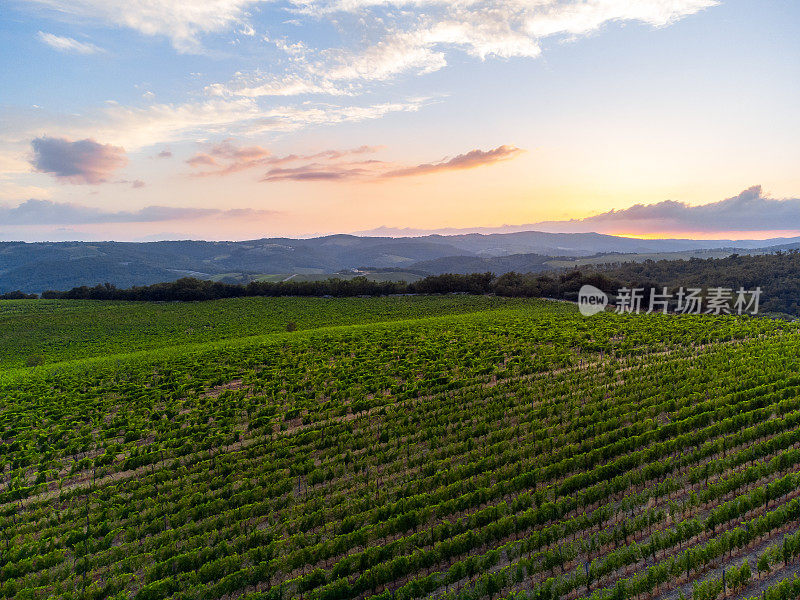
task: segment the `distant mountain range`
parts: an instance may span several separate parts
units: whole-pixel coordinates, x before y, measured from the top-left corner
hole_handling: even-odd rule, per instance
[[[373,237],[341,234],[308,239],[272,238],[238,242],[177,241],[144,242],[44,242],[40,243],[0,242],[0,293],[17,290],[36,294],[48,289],[64,290],[81,285],[93,285],[108,282],[120,287],[149,284],[191,276],[211,279],[240,281],[273,274],[323,274],[359,268],[410,270],[417,273],[431,273],[492,271],[498,273],[510,271],[535,272],[569,264],[572,259],[610,254],[608,262],[621,262],[634,259],[637,254],[651,256],[666,253],[684,253],[705,250],[748,253],[800,247],[800,238],[779,238],[768,240],[733,240],[639,239],[592,233],[552,233],[527,231],[510,233],[467,233],[447,236],[438,234],[415,237]]]

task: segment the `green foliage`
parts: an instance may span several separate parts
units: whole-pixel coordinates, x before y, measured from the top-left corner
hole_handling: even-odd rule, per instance
[[[603,600],[661,596],[678,590],[699,600],[721,597],[720,566],[726,568],[727,586],[746,596],[752,577],[746,558],[754,544],[790,532],[766,551],[773,566],[790,566],[767,591],[767,598],[787,598],[795,583],[785,575],[800,555],[800,534],[792,532],[800,515],[800,331],[791,323],[724,317],[601,314],[586,320],[567,303],[464,297],[352,299],[252,299],[203,304],[156,305],[60,301],[52,306],[51,323],[66,330],[85,313],[110,331],[97,346],[71,346],[87,360],[57,363],[53,353],[43,368],[8,370],[0,381],[0,595],[72,598],[243,598],[251,600],[418,600],[435,595],[446,600],[553,600],[570,596]],[[208,321],[212,307],[226,335],[202,337],[192,346],[186,330]],[[126,319],[128,331],[114,330],[105,309]],[[113,354],[138,345],[155,348],[135,355]],[[29,347],[45,337],[43,331],[19,341]],[[294,319],[304,327],[288,336],[285,323]]]
[[[732,255],[726,258],[713,259],[665,260],[618,264],[581,268],[581,272],[588,274],[593,271],[612,279],[625,282],[630,287],[667,287],[674,290],[680,287],[728,287],[734,289],[741,287],[750,290],[760,287],[762,292],[761,312],[774,312],[800,316],[800,251],[795,249],[760,255]]]
[[[302,324],[301,329],[316,329],[320,327],[350,325],[466,313],[520,306],[522,301],[476,296],[424,297],[407,296],[374,298],[237,298],[199,303],[153,303],[71,300],[0,301],[0,368],[25,366],[25,357],[43,355],[48,363],[192,344],[283,332],[288,322]]]
[[[44,354],[33,354],[26,357],[25,362],[25,366],[30,367],[38,366],[43,365],[46,361]]]
[[[770,567],[770,562],[768,552],[763,552],[765,553],[760,554],[757,561],[757,570],[759,574],[769,571]]]

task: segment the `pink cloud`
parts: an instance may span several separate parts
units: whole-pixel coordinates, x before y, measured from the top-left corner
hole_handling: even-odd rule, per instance
[[[236,146],[230,139],[209,147],[207,151],[198,153],[185,162],[194,167],[210,166],[219,168],[196,172],[193,176],[227,175],[260,166],[274,166],[303,161],[335,161],[347,157],[377,152],[381,147],[363,145],[352,149],[331,149],[307,155],[292,154],[281,156],[275,156],[267,149],[261,146]],[[337,179],[332,173],[330,179]]]
[[[204,153],[199,153],[186,160],[186,163],[193,167],[200,166],[216,166],[217,162],[213,157],[208,154]]]
[[[504,145],[488,151],[476,149],[448,160],[444,160],[437,163],[425,163],[414,166],[402,168],[385,173],[382,177],[389,178],[414,176],[446,171],[470,169],[495,163],[513,158],[524,151],[514,146]]]
[[[454,170],[464,170],[492,164],[513,158],[524,151],[514,146],[505,145],[486,151],[476,149],[439,162],[405,166],[372,159],[349,161],[345,159],[379,151],[383,147],[364,145],[349,149],[331,149],[309,154],[292,154],[276,156],[261,146],[237,146],[228,139],[197,154],[185,161],[193,167],[215,167],[198,171],[192,175],[198,177],[226,175],[260,166],[270,168],[260,180],[265,182],[288,181],[336,181],[351,180],[378,181],[383,179],[421,175]]]
[[[370,174],[370,170],[356,165],[360,163],[326,165],[318,163],[312,163],[292,168],[283,168],[277,167],[269,170],[261,181],[271,182],[282,181],[338,181],[362,178]]]

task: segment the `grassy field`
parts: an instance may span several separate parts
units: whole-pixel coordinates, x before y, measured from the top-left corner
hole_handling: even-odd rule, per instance
[[[174,305],[64,302],[3,304],[5,324],[16,331],[3,345],[24,341],[24,352],[46,352],[49,327],[66,333],[95,322],[95,334],[53,353],[43,367],[7,368],[0,378],[0,549],[0,596],[11,598],[82,598],[302,600],[494,600],[723,598],[750,598],[795,598],[800,592],[795,575],[800,551],[800,332],[794,323],[734,317],[599,314],[587,320],[569,303],[461,297],[311,300],[267,299]],[[216,320],[223,319],[225,335],[189,332]],[[304,325],[298,332],[284,331],[289,317]]]

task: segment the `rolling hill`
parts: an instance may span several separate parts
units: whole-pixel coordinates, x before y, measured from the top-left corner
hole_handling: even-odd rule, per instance
[[[319,275],[367,266],[374,269],[408,269],[430,273],[492,271],[500,273],[510,271],[534,272],[561,265],[548,261],[555,259],[566,261],[618,253],[620,263],[626,254],[648,255],[709,249],[722,253],[749,252],[748,248],[768,247],[772,244],[789,247],[798,241],[790,239],[761,241],[703,240],[645,240],[590,233],[560,234],[531,231],[505,234],[485,234],[433,235],[401,238],[336,235],[308,239],[270,238],[238,242],[183,241],[145,242],[46,242],[40,243],[0,242],[0,293],[17,290],[36,294],[48,289],[67,289],[82,285],[91,286],[108,282],[120,287],[171,281],[185,276],[243,281],[274,274],[296,274]]]

